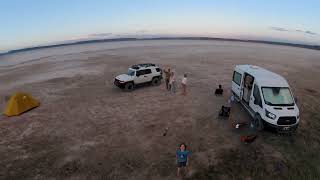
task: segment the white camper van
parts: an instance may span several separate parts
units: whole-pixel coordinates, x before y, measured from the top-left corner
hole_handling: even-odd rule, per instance
[[[235,97],[247,110],[254,119],[253,123],[259,130],[264,129],[265,126],[269,126],[275,128],[279,131],[288,131],[290,132],[295,131],[298,126],[299,120],[299,110],[296,104],[289,86],[286,80],[281,76],[277,74],[260,67],[251,65],[237,65],[234,70],[232,84],[232,91]]]

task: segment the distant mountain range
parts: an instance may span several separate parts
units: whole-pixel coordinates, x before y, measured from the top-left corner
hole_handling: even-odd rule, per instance
[[[243,42],[248,42],[257,43],[268,44],[279,45],[295,47],[310,49],[316,50],[320,50],[320,45],[313,45],[297,44],[293,43],[277,42],[272,41],[254,40],[243,40],[239,39],[223,38],[202,37],[201,37],[158,37],[154,38],[119,38],[107,39],[91,40],[87,40],[68,43],[56,44],[54,45],[40,46],[25,48],[14,50],[9,51],[5,53],[0,53],[0,55],[9,54],[20,52],[24,52],[25,51],[42,49],[56,47],[74,45],[80,44],[99,43],[107,42],[124,41],[135,41],[140,40],[138,41],[145,40],[209,40],[222,41]]]

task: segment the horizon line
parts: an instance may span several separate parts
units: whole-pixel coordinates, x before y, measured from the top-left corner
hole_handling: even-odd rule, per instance
[[[301,43],[286,42],[282,41],[262,40],[249,39],[233,38],[214,37],[202,36],[161,36],[159,37],[141,37],[143,38],[135,37],[130,37],[108,38],[98,39],[80,40],[68,41],[55,44],[47,45],[41,45],[22,48],[14,49],[2,52],[2,54],[0,51],[0,55],[12,54],[14,53],[33,50],[51,48],[53,47],[68,46],[80,44],[101,43],[106,42],[127,41],[149,40],[207,40],[228,41],[244,42],[255,43],[267,44],[280,45],[294,47],[304,48],[307,49],[320,50],[320,45],[313,45]]]

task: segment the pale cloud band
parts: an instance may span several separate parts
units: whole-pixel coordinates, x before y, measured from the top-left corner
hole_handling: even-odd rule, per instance
[[[298,30],[300,29],[294,30],[288,29],[281,27],[270,27],[270,29],[274,31],[287,32],[294,32],[303,33],[309,35],[318,35],[317,33],[307,30]]]

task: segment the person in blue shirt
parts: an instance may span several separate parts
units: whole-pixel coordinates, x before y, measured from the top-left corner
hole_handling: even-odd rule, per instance
[[[187,147],[186,144],[182,143],[183,144],[180,144],[179,148],[176,152],[176,157],[178,169],[177,170],[177,176],[181,176],[180,175],[181,168],[183,168],[187,170],[187,168],[186,168],[188,165],[189,155],[192,153],[189,151],[187,151]]]

